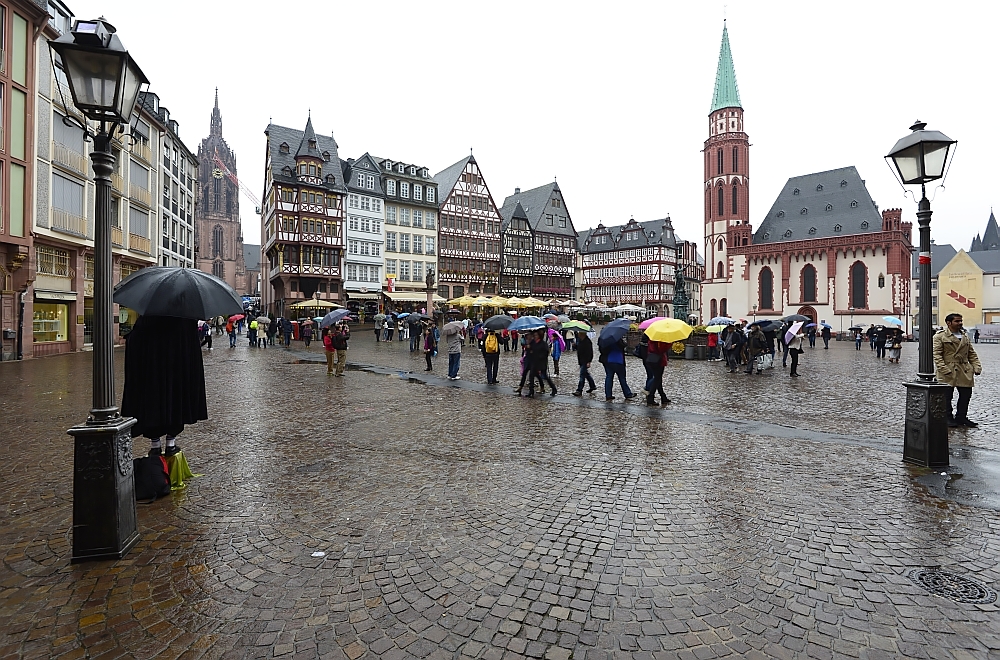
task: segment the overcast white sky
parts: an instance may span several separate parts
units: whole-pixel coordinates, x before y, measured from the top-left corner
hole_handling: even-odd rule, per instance
[[[317,132],[335,135],[343,158],[371,154],[426,166],[436,173],[473,151],[498,205],[517,185],[526,190],[558,178],[576,229],[670,215],[681,237],[702,242],[702,156],[725,11],[751,148],[750,157],[751,220],[756,228],[788,177],[855,164],[880,208],[899,207],[915,225],[915,206],[894,179],[882,157],[918,118],[960,142],[946,188],[933,200],[935,241],[965,248],[985,226],[998,191],[991,165],[998,161],[996,46],[1000,2],[855,1],[829,2],[723,0],[607,3],[504,0],[500,2],[297,1],[277,3],[177,0],[169,4],[130,0],[69,0],[78,19],[104,15],[114,25],[180,127],[181,136],[192,151],[207,134],[215,86],[219,87],[224,136],[236,153],[240,178],[261,198],[267,121],[302,129],[310,107]],[[251,202],[240,201],[245,242],[258,242],[260,228]]]

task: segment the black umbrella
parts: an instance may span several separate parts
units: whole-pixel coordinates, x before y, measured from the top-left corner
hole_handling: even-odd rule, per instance
[[[488,329],[496,331],[508,328],[513,323],[514,319],[512,317],[501,314],[499,315],[495,315],[491,317],[484,322],[484,326]]]
[[[598,339],[598,343],[599,347],[605,347],[621,340],[626,335],[629,330],[631,323],[628,319],[622,318],[617,318],[603,328]]]
[[[418,313],[411,313],[406,317],[406,321],[412,325],[417,325],[426,320],[430,318],[424,314]]]
[[[800,321],[804,322],[808,321],[812,321],[812,318],[804,315],[798,314],[793,314],[782,318],[782,320],[788,322],[796,322]]]
[[[219,278],[196,269],[154,266],[141,269],[120,282],[114,289],[113,301],[142,315],[152,315],[191,319],[202,319],[220,315],[228,316],[244,312],[242,301],[233,288]]]

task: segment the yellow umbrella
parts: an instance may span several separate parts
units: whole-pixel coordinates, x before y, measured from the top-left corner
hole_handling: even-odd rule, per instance
[[[515,296],[514,297],[508,298],[506,302],[506,307],[519,308],[523,308],[527,306],[523,304],[523,300]]]
[[[504,307],[509,304],[508,299],[501,296],[493,296],[491,304],[496,307]]]
[[[325,308],[327,309],[342,308],[342,306],[325,300],[311,299],[307,299],[289,306],[291,308],[301,309],[310,308]]]
[[[693,327],[679,319],[664,319],[653,323],[645,329],[645,333],[651,341],[663,342],[668,343],[681,341],[687,338],[693,330]]]
[[[454,299],[448,301],[448,303],[459,307],[469,307],[474,303],[475,299],[468,295],[464,295],[464,296]]]
[[[479,296],[472,301],[472,306],[491,306],[495,304],[492,298],[484,296]]]
[[[533,297],[529,297],[521,300],[525,307],[529,308],[540,307],[546,307],[546,302]]]

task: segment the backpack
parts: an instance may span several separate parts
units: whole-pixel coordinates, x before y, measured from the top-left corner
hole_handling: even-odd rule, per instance
[[[134,493],[137,501],[153,501],[170,493],[170,479],[166,459],[161,456],[148,456],[140,458],[133,459],[134,487]]]
[[[648,354],[648,344],[643,343],[639,343],[633,350],[633,354],[634,356],[644,360]]]
[[[332,345],[334,349],[341,350],[346,350],[348,346],[347,338],[342,333],[338,333],[333,336],[332,341]]]
[[[495,333],[490,333],[492,334],[487,335],[485,341],[485,353],[498,353],[498,341]]]

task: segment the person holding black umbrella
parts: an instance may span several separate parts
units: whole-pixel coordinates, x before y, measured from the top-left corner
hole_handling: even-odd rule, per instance
[[[613,401],[613,385],[616,375],[626,400],[637,398],[637,394],[631,391],[626,379],[626,373],[624,357],[627,346],[625,336],[628,329],[629,322],[618,319],[606,325],[598,342],[600,353],[600,360],[605,370],[605,389],[606,401]]]

